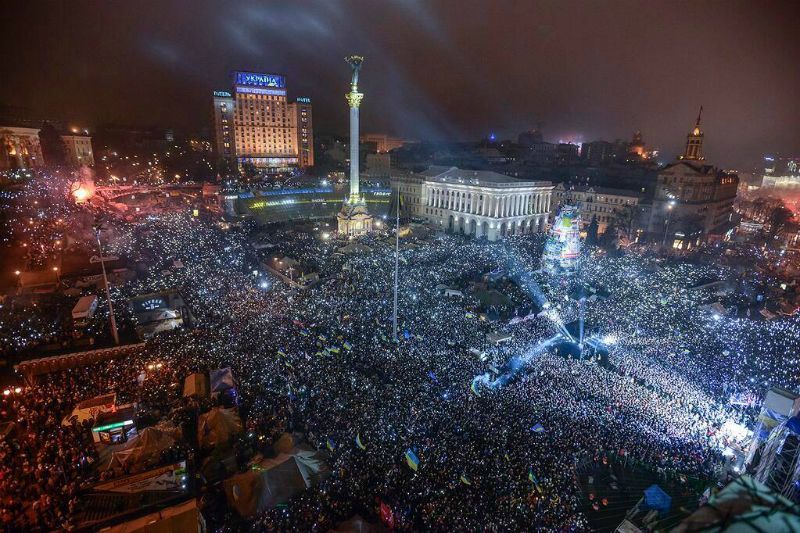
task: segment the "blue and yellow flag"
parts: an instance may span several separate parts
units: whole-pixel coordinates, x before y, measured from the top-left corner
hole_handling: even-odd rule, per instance
[[[466,485],[471,485],[472,483],[466,475],[462,474],[459,479],[461,483],[465,484]]]
[[[325,342],[327,339],[324,335],[320,334],[319,336],[318,334],[318,339],[323,342]]]
[[[538,485],[538,480],[535,475],[533,471],[532,467],[530,467],[528,473],[528,479],[535,484]]]
[[[287,354],[283,351],[278,349],[277,354],[282,357],[287,357]]]
[[[479,392],[478,391],[477,386],[475,381],[473,381],[470,387],[470,389],[476,396],[480,396]]]
[[[362,450],[366,450],[366,446],[363,443],[360,438],[360,434],[357,433],[357,435],[355,441],[358,448]]]
[[[332,353],[339,354],[341,349],[335,346],[332,346],[327,349]]]
[[[343,344],[343,346],[346,350],[351,351],[353,347],[349,342],[345,341]]]
[[[329,451],[333,452],[335,450],[336,446],[335,442],[329,437],[328,436],[326,444]]]
[[[413,451],[409,448],[405,453],[405,458],[407,463],[410,468],[416,472],[418,469],[419,464],[419,460]]]
[[[539,423],[537,423],[530,429],[535,433],[541,433],[545,432],[545,428]]]
[[[465,312],[465,317],[469,319],[475,318],[475,314],[471,313],[472,312],[467,312],[466,314]]]

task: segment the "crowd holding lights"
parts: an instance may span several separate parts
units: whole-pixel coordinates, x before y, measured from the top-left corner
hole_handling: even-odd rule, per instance
[[[447,235],[403,246],[400,259],[400,343],[391,342],[393,240],[380,233],[361,240],[372,250],[352,255],[336,253],[343,243],[291,230],[269,230],[269,237],[282,253],[318,270],[323,281],[303,292],[266,273],[249,241],[250,229],[192,217],[188,214],[169,214],[126,224],[110,221],[104,243],[109,252],[146,265],[151,273],[111,292],[121,314],[130,296],[178,287],[196,319],[196,327],[159,335],[127,358],[49,376],[43,383],[4,394],[0,401],[1,421],[15,421],[23,430],[0,442],[0,516],[6,526],[51,529],[68,526],[80,510],[77,496],[82,487],[125,471],[99,472],[92,466],[98,458],[86,428],[59,423],[79,400],[114,390],[120,402],[138,401],[146,414],[179,422],[195,412],[176,384],[193,371],[230,366],[239,382],[240,410],[247,428],[234,448],[244,464],[255,451],[264,451],[284,430],[300,431],[313,446],[330,449],[331,477],[287,505],[258,516],[253,526],[274,530],[326,531],[356,513],[371,516],[376,510],[398,530],[514,530],[534,524],[544,529],[587,529],[594,512],[575,485],[575,468],[621,457],[666,479],[710,482],[722,461],[722,447],[735,439],[721,428],[750,421],[751,411],[731,404],[730,399],[763,392],[768,385],[798,387],[800,360],[784,356],[799,351],[800,321],[796,316],[767,322],[745,312],[715,320],[701,305],[714,301],[744,310],[753,296],[776,282],[763,274],[739,275],[714,248],[702,252],[715,259],[690,263],[631,251],[619,256],[592,251],[571,282],[530,272],[540,267],[541,236],[514,237],[499,243],[482,243]],[[552,311],[564,323],[578,319],[578,304],[570,297],[571,283],[604,287],[609,297],[584,302],[583,316],[610,346],[608,367],[543,351],[501,389],[470,388],[474,376],[490,372],[554,335],[554,321],[541,316],[511,324],[506,315],[497,324],[481,320],[474,288],[487,272],[501,272],[504,278],[535,275]],[[47,229],[31,225],[22,234],[32,243],[55,241],[56,220],[83,216],[82,208],[61,206],[46,212]],[[532,307],[532,296],[511,282],[500,280],[512,314]],[[28,334],[47,334],[46,310],[29,310]],[[724,280],[736,288],[728,294],[715,294],[718,288],[695,288],[712,279]],[[487,334],[499,329],[511,334],[511,340],[496,347],[486,342]],[[232,511],[210,508],[210,521],[235,523]],[[437,286],[457,287],[466,297],[447,299]],[[170,459],[189,453],[186,445],[172,449]],[[409,468],[408,452],[418,461],[415,469]],[[3,318],[16,324],[18,315]]]

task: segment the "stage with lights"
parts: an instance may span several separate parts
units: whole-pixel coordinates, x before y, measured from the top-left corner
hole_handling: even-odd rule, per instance
[[[559,355],[576,359],[593,361],[606,368],[609,366],[609,349],[608,345],[616,341],[613,337],[603,336],[599,329],[591,325],[576,320],[564,325],[569,336],[563,335],[554,343],[554,351]]]

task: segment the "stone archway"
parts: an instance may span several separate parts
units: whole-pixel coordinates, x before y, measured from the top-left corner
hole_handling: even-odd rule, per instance
[[[449,214],[448,221],[447,231],[452,233],[455,231],[454,216]]]
[[[470,236],[477,237],[477,222],[475,219],[471,219],[468,224],[468,233]]]

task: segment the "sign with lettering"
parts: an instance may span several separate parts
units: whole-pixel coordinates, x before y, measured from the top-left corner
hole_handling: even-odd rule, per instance
[[[235,72],[235,84],[240,85],[246,85],[262,87],[285,88],[285,77],[280,75],[272,74],[255,73],[247,72]]]

